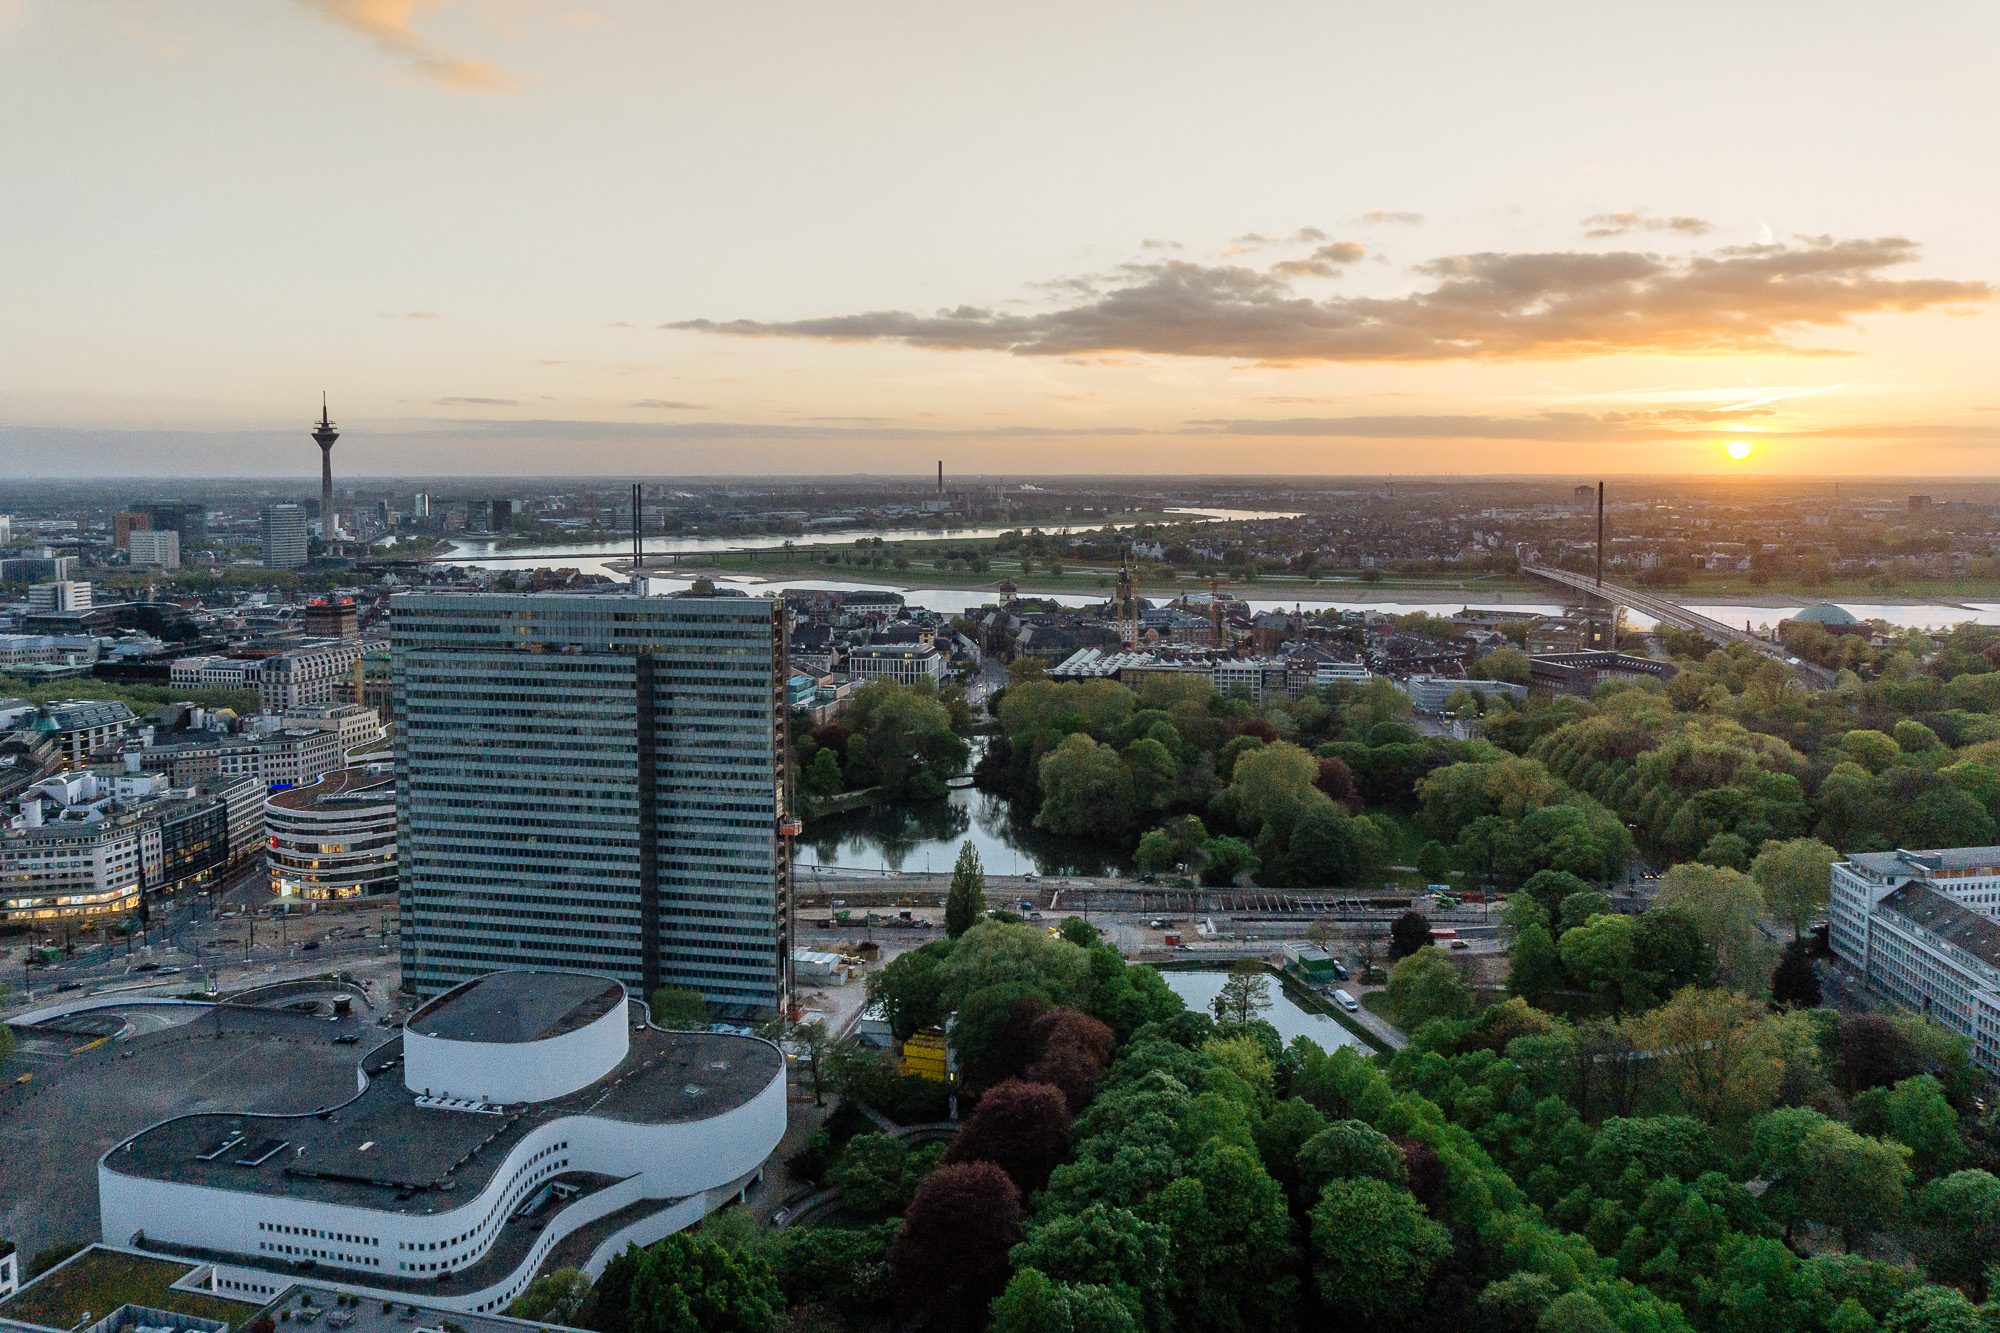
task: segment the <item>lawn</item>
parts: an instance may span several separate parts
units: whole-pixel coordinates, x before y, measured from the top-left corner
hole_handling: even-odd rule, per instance
[[[216,1297],[172,1290],[171,1285],[198,1266],[189,1262],[137,1256],[99,1248],[89,1251],[0,1304],[0,1317],[66,1329],[78,1324],[87,1313],[93,1322],[126,1303],[237,1324],[255,1307]]]

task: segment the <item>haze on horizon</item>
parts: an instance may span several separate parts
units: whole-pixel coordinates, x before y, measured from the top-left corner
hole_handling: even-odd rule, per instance
[[[2000,475],[1999,312],[1988,127],[2000,121],[2000,86],[1989,76],[2000,11],[1966,3],[1683,5],[1668,13],[1572,2],[1481,6],[1023,4],[970,10],[912,4],[673,6],[528,0],[296,0],[293,4],[0,1],[0,180],[0,476],[307,476],[318,467],[305,425],[329,392],[342,475],[772,474],[963,473]]]

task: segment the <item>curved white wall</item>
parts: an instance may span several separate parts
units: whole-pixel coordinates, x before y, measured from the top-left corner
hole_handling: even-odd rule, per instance
[[[117,1147],[99,1160],[100,1205],[105,1243],[125,1245],[141,1230],[148,1238],[285,1264],[307,1256],[317,1259],[321,1274],[365,1289],[370,1275],[417,1278],[465,1267],[487,1254],[510,1212],[541,1183],[562,1171],[583,1170],[630,1178],[571,1203],[548,1222],[527,1255],[505,1278],[476,1292],[424,1298],[427,1303],[473,1312],[495,1309],[525,1287],[549,1249],[577,1228],[638,1200],[702,1196],[676,1225],[687,1225],[728,1196],[712,1193],[754,1175],[782,1140],[786,1124],[786,1079],[782,1066],[769,1084],[747,1103],[721,1115],[698,1121],[645,1125],[575,1114],[538,1126],[514,1146],[481,1193],[447,1212],[407,1214],[129,1176],[116,1171]],[[623,1028],[623,1005],[612,1012]]]
[[[404,1027],[404,1086],[417,1095],[505,1104],[549,1101],[588,1086],[614,1070],[629,1052],[628,1001],[622,997],[605,1015],[574,1030],[537,1041],[514,1043],[461,1041],[427,1035],[413,1025],[425,1015],[420,1009]]]

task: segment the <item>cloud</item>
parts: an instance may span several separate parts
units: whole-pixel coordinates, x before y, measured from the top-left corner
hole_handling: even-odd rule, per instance
[[[1255,250],[1277,242],[1279,238],[1259,233],[1251,232],[1235,237],[1222,249],[1221,254],[1226,257]]]
[[[1308,258],[1282,261],[1272,265],[1270,272],[1292,276],[1337,276],[1341,267],[1355,263],[1366,255],[1366,247],[1354,242],[1339,242],[1320,246]]]
[[[1635,231],[1650,232],[1666,232],[1689,236],[1707,235],[1715,230],[1714,225],[1700,218],[1683,215],[1664,217],[1653,216],[1643,211],[1599,213],[1582,221],[1586,238],[1601,238],[1622,236]]]
[[[413,30],[410,19],[418,10],[434,7],[440,0],[297,0],[301,4],[330,21],[370,38],[381,52],[391,56],[410,71],[439,86],[456,91],[506,92],[519,85],[518,77],[485,60],[456,58],[436,49]]]
[[[446,397],[433,400],[434,405],[443,406],[470,406],[513,407],[519,405],[518,400],[486,397]]]
[[[1507,418],[1477,415],[1405,415],[1267,419],[1198,419],[1186,423],[1192,432],[1252,436],[1303,436],[1390,439],[1478,439],[1557,442],[1611,442],[1678,438],[1679,433],[1660,427],[1580,413],[1551,413],[1531,418]]]
[[[656,399],[643,399],[630,404],[631,408],[655,410],[677,410],[700,411],[708,410],[707,405],[679,401]]]
[[[1424,215],[1418,212],[1398,211],[1375,209],[1360,215],[1358,221],[1373,224],[1391,224],[1414,225],[1421,224],[1424,220]]]
[[[1140,249],[1165,249],[1180,250],[1184,248],[1180,242],[1171,240],[1149,238],[1141,241]]]
[[[1269,363],[1556,359],[1609,354],[1817,353],[1793,341],[1800,329],[1851,325],[1857,316],[1883,312],[1915,312],[1985,301],[1994,294],[1987,282],[1885,277],[1885,270],[1917,259],[1917,244],[1900,237],[1843,240],[1807,236],[1796,243],[1729,247],[1678,257],[1626,252],[1471,253],[1435,258],[1414,270],[1431,285],[1399,296],[1300,298],[1285,274],[1174,259],[1123,266],[1112,289],[1041,314],[1013,314],[967,305],[926,314],[880,311],[786,322],[683,320],[663,328],[723,335],[853,342],[892,341],[927,349],[1004,351],[1019,356],[1071,357],[1125,353],[1254,359]]]

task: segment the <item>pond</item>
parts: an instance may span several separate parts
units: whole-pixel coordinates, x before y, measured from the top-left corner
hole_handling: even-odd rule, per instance
[[[994,875],[1022,874],[1099,876],[1130,872],[1130,849],[1053,836],[1032,826],[1031,815],[1019,815],[1006,797],[970,788],[957,788],[938,800],[889,802],[848,813],[813,819],[796,842],[796,866],[800,887],[810,886],[817,873],[951,872],[962,844],[969,841],[977,850],[986,873]]]
[[[1340,1045],[1352,1046],[1368,1054],[1370,1049],[1365,1042],[1332,1017],[1303,1009],[1286,995],[1274,979],[1271,983],[1272,1008],[1262,1016],[1272,1024],[1287,1043],[1296,1036],[1305,1036],[1329,1052]],[[1220,992],[1227,975],[1224,970],[1188,970],[1161,972],[1169,988],[1182,998],[1190,1009],[1211,1014],[1211,1003]]]

